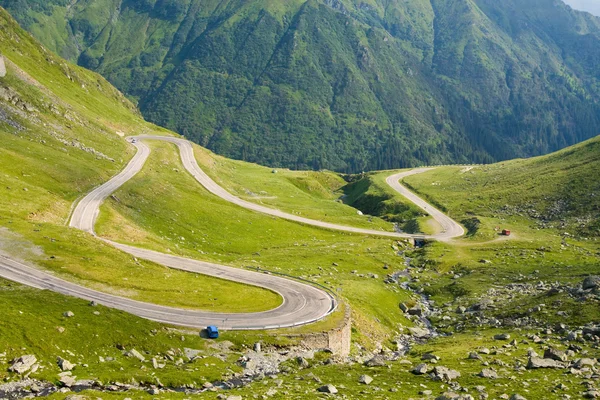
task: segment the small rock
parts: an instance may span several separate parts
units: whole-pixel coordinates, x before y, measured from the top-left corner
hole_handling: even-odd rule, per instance
[[[431,360],[435,361],[439,361],[441,359],[438,356],[431,353],[426,353],[422,355],[421,360],[426,361],[431,361]]]
[[[373,378],[368,375],[361,375],[359,378],[359,383],[366,384],[364,385],[369,385],[373,380]]]
[[[301,357],[297,357],[296,361],[297,361],[298,366],[303,369],[309,367],[309,363],[308,362],[305,358]]]
[[[511,336],[507,333],[501,333],[503,334],[498,334],[494,336],[494,339],[497,340],[509,340]]]
[[[328,384],[318,388],[318,390],[319,392],[324,393],[337,394],[338,392],[337,388],[333,385],[332,384]]]
[[[129,351],[129,355],[136,358],[141,361],[145,361],[145,357],[135,349],[133,349]]]
[[[69,318],[71,318],[75,316],[75,314],[71,311],[67,311],[63,313],[63,316]]]
[[[428,365],[424,363],[417,365],[412,371],[413,374],[420,375],[426,374],[428,370]]]
[[[59,367],[62,371],[71,371],[76,366],[69,361],[59,357],[58,356],[57,363]]]
[[[524,396],[517,394],[513,394],[510,398],[510,400],[527,400]]]

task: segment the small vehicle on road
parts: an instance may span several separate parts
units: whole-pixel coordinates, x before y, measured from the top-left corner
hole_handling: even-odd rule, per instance
[[[215,326],[208,326],[207,328],[207,332],[208,338],[213,339],[215,339],[219,337],[219,332],[217,327]]]

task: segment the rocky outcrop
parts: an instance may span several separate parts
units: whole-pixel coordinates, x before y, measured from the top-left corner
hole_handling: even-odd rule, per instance
[[[19,358],[15,360],[11,367],[10,366],[9,371],[17,373],[22,374],[30,370],[34,365],[37,361],[37,358],[33,355],[24,355]]]

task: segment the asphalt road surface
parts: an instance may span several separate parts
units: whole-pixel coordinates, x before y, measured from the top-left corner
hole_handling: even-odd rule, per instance
[[[458,237],[463,236],[465,232],[462,226],[452,219],[419,197],[404,186],[398,182],[405,177],[425,172],[433,168],[419,168],[399,173],[389,176],[385,182],[402,195],[429,214],[433,219],[439,223],[442,228],[441,232],[437,234],[428,236],[427,237],[442,241],[446,241]]]
[[[152,261],[171,268],[207,275],[264,288],[275,292],[282,296],[283,304],[276,309],[257,313],[218,313],[174,308],[141,302],[89,289],[56,277],[48,273],[0,255],[0,276],[27,285],[85,299],[162,323],[199,328],[214,324],[223,329],[268,329],[303,325],[321,319],[333,311],[337,305],[334,297],[324,290],[292,279],[179,257],[107,241],[115,247],[135,257]],[[183,165],[203,187],[220,198],[250,210],[305,224],[328,229],[388,237],[404,237],[423,236],[350,227],[305,218],[243,200],[226,191],[201,170],[195,159],[191,143],[181,138],[154,136],[138,136],[130,139],[138,151],[122,172],[84,197],[77,205],[70,220],[70,226],[95,235],[94,228],[100,206],[104,200],[141,170],[150,153],[150,149],[140,140],[160,140],[175,143],[179,147]],[[443,226],[443,232],[437,235],[425,236],[433,239],[444,240],[463,235],[465,231],[458,224],[399,184],[399,180],[405,176],[423,172],[424,168],[394,175],[388,178],[388,184],[422,208]]]

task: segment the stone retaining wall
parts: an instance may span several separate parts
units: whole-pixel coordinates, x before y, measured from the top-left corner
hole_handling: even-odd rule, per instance
[[[332,350],[334,354],[344,357],[348,356],[350,352],[351,342],[351,308],[346,304],[344,318],[341,325],[327,332],[323,332],[300,335],[290,335],[290,337],[301,337],[301,346],[311,349],[328,349]]]

